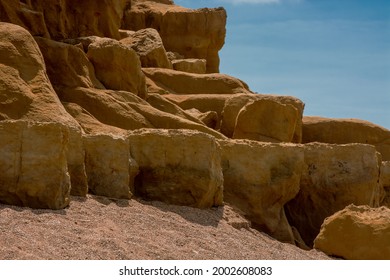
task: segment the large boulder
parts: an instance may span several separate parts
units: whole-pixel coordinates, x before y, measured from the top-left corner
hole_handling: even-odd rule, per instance
[[[243,107],[238,114],[234,130],[233,138],[238,139],[245,139],[269,142],[292,142],[299,116],[298,111],[294,106],[287,104],[282,104],[276,101],[267,99],[260,100],[262,99],[251,102]]]
[[[140,172],[135,181],[135,195],[146,199],[162,201],[168,203],[203,208],[222,205],[223,199],[223,178],[221,166],[220,148],[214,137],[204,133],[187,130],[147,130],[142,130],[134,131],[129,135],[130,151],[131,157],[134,158],[139,165]]]
[[[302,238],[308,246],[312,246],[313,241],[319,232],[324,219],[352,203],[359,205],[368,205],[374,207],[378,206],[381,199],[382,191],[379,182],[379,174],[380,162],[375,147],[369,145],[359,144],[350,144],[342,145],[313,143],[304,145],[303,144],[305,165],[303,171],[300,181],[300,190],[296,197],[286,204],[286,211],[291,225],[297,228]]]
[[[275,144],[244,140],[230,140],[226,141],[219,141],[222,149],[222,165],[224,177],[224,200],[244,213],[247,219],[251,221],[253,226],[258,229],[267,233],[280,241],[294,243],[295,239],[291,228],[287,220],[284,209],[285,204],[296,196],[299,191],[301,174],[304,166],[304,155],[301,147],[290,144]]]
[[[146,67],[167,68],[172,69],[172,65],[170,61],[167,56],[163,43],[159,34],[156,29],[150,28],[142,29],[136,32],[130,36],[125,38],[120,41],[123,44],[130,47],[137,53],[140,58],[141,63],[142,67]]]
[[[191,94],[227,94],[250,93],[248,86],[242,81],[236,78],[223,74],[199,74],[187,73],[168,69],[152,68],[144,68],[143,71],[148,79],[147,81],[148,85],[148,89],[150,92],[164,94],[182,94],[186,95]]]
[[[69,132],[66,127],[57,123],[30,123],[26,121],[2,121],[0,124],[0,202],[15,205],[37,208],[61,209],[69,205],[70,181],[67,165],[66,153],[69,136]]]
[[[370,144],[375,146],[382,156],[382,160],[386,161],[390,161],[390,131],[385,128],[363,120],[351,119],[336,119],[317,117],[303,117],[303,143],[315,142],[332,143],[336,144],[357,143]]]
[[[120,38],[119,31],[125,7],[129,4],[127,0],[107,0],[103,1],[87,0],[80,1],[76,0],[36,0],[32,1],[0,0],[0,20],[10,22],[24,27],[30,31],[33,35],[40,36],[50,37],[57,40],[62,39],[94,35],[118,39]]]
[[[258,94],[236,94],[238,95],[229,96],[225,103],[221,116],[221,133],[228,137],[232,138],[234,134],[238,115],[245,106],[252,102],[257,102],[261,101],[270,103],[279,108],[290,108],[288,111],[292,111],[290,107],[288,106],[293,106],[297,111],[297,115],[296,122],[288,125],[287,128],[285,124],[283,129],[288,130],[294,129],[293,138],[292,136],[291,142],[297,143],[301,143],[302,139],[302,118],[304,107],[304,103],[300,100],[294,97],[288,96]],[[266,117],[270,122],[281,117],[275,112],[268,112],[270,115]],[[279,103],[285,106],[277,105]]]
[[[390,260],[390,209],[386,207],[375,208],[371,208],[367,206],[361,206],[349,205],[344,209],[325,219],[320,232],[314,242],[314,247],[324,252],[329,255],[351,260]]]
[[[129,199],[132,195],[134,180],[135,177],[138,173],[138,165],[130,156],[129,141],[125,138],[110,135],[96,134],[94,135],[87,135],[83,137],[83,142],[86,153],[86,168],[88,180],[89,191],[93,194],[120,199]]]
[[[207,9],[200,9],[194,10],[181,7],[170,4],[158,3],[154,1],[139,1],[133,1],[129,9],[125,10],[123,21],[122,28],[136,31],[141,29],[152,28],[158,30],[165,46],[166,50],[180,53],[186,58],[198,58],[207,60],[207,73],[219,72],[219,59],[218,52],[224,44],[226,29],[226,12],[223,8]]]
[[[141,97],[146,97],[146,92],[145,77],[141,70],[141,64],[139,58],[134,50],[127,46],[115,40],[104,38],[90,44],[88,48],[87,56],[94,66],[97,78],[104,84],[107,89],[129,91]]]

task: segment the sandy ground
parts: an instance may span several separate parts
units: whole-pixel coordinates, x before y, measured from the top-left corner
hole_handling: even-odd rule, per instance
[[[196,209],[188,207],[167,205],[160,202],[147,202],[139,200],[111,200],[103,197],[89,196],[85,199],[73,197],[70,206],[66,209],[57,211],[49,210],[36,210],[0,204],[0,259],[72,259],[76,260],[91,259],[115,260],[128,259],[196,259],[272,259],[276,260],[291,259],[329,259],[326,255],[315,250],[305,251],[291,245],[278,242],[264,234],[249,228],[249,223],[228,206],[205,210]]]

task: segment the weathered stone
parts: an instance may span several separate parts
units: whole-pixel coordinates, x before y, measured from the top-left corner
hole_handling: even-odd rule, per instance
[[[35,37],[41,51],[45,60],[48,75],[52,84],[56,87],[68,87],[73,88],[77,87],[96,88],[104,89],[104,87],[96,77],[93,65],[91,63],[84,52],[79,48],[72,45],[38,37]]]
[[[86,168],[88,180],[89,191],[94,194],[104,196],[120,199],[129,199],[132,194],[135,176],[138,174],[138,166],[136,162],[130,158],[129,149],[129,141],[124,138],[117,137],[110,135],[89,135],[83,136],[83,141],[86,154]]]
[[[227,94],[196,94],[184,95],[168,94],[164,96],[165,98],[176,104],[185,110],[196,109],[203,113],[206,113],[212,111],[216,112],[218,117],[217,124],[217,128],[221,127],[220,126],[220,122],[222,117],[222,112],[224,108],[226,100],[227,100],[233,95]]]
[[[85,110],[97,120],[106,125],[115,127],[126,130],[133,130],[141,128],[154,128],[177,129],[191,129],[201,131],[209,134],[219,139],[225,138],[223,135],[209,128],[202,124],[156,109],[144,100],[129,92],[121,91],[103,90],[88,88],[59,88],[58,93],[63,102],[77,104]],[[83,118],[77,119],[88,122],[80,125],[88,126],[98,124],[89,118],[83,112]]]
[[[342,209],[352,203],[359,205],[368,205],[374,207],[378,206],[381,198],[382,191],[378,182],[379,178],[379,163],[378,154],[373,146],[361,144],[333,145],[328,144],[315,143],[304,145],[305,165],[300,182],[300,190],[297,196],[286,205],[286,211],[290,224],[297,228],[303,239],[307,245],[312,246],[314,240],[320,230],[320,227],[325,218]]]
[[[153,28],[158,30],[165,46],[166,50],[179,53],[185,56],[185,58],[198,58],[207,60],[207,73],[219,72],[219,60],[218,51],[223,47],[226,31],[226,12],[223,8],[209,9],[199,9],[195,10],[169,4],[158,3],[149,1],[134,1],[130,7],[124,14],[122,29],[137,30],[148,28]]]
[[[120,29],[119,28],[120,39],[124,39],[132,36],[135,32],[135,31]]]
[[[238,139],[245,139],[269,142],[292,142],[298,119],[298,114],[297,109],[293,106],[288,104],[286,105],[273,100],[264,99],[262,100],[257,100],[247,104],[238,113],[234,130],[233,138]]]
[[[67,151],[67,157],[69,172],[71,177],[72,187],[71,193],[74,195],[84,195],[87,187],[85,173],[83,152],[81,146],[81,129],[77,122],[66,112],[56,94],[47,76],[45,64],[39,48],[33,38],[27,31],[20,27],[12,24],[0,23],[0,101],[0,120],[24,120],[32,122],[54,122],[66,125],[69,129],[69,145]],[[52,75],[54,69],[49,67],[49,71]],[[56,56],[60,56],[64,53],[59,51]],[[61,69],[61,66],[57,65],[55,69]],[[65,78],[69,77],[64,70]],[[73,65],[77,66],[77,62],[73,62]]]
[[[375,208],[371,208],[367,206],[361,206],[349,205],[344,209],[325,219],[320,232],[314,242],[314,247],[324,252],[329,255],[351,260],[390,260],[390,209],[386,207]]]
[[[148,96],[146,100],[150,105],[157,109],[161,111],[166,112],[197,123],[202,124],[203,124],[199,119],[188,112],[182,109],[177,105],[171,102],[165,98],[165,97],[158,94],[148,94]]]
[[[198,110],[194,108],[190,109],[185,111],[203,123],[208,127],[215,129],[217,129],[218,123],[218,114],[214,111],[210,111],[203,113]]]
[[[303,151],[301,147],[290,144],[275,144],[244,140],[231,140],[227,141],[219,141],[222,149],[222,165],[224,177],[224,200],[228,203],[242,211],[251,222],[253,226],[267,233],[280,241],[294,243],[294,237],[290,226],[286,218],[284,207],[286,203],[295,197],[299,190],[299,184],[302,171],[304,166]]]
[[[136,32],[129,37],[126,38],[119,41],[123,44],[132,48],[137,53],[140,58],[141,63],[142,67],[150,67],[165,68],[172,69],[172,65],[170,61],[167,56],[163,43],[159,34],[155,29],[151,28],[143,29]]]
[[[90,60],[94,65],[97,78],[104,84],[106,88],[114,90],[122,90],[131,92],[141,97],[146,97],[146,92],[145,77],[141,70],[141,66],[138,55],[129,47],[124,45],[112,39],[103,38],[89,45],[87,55]]]
[[[63,104],[68,113],[79,123],[83,130],[84,134],[109,134],[117,136],[121,136],[123,137],[127,135],[127,130],[123,129],[113,126],[105,124],[96,119],[93,115],[79,105],[74,103],[63,102]],[[84,156],[84,150],[82,154]]]
[[[29,1],[7,0],[0,0],[0,20],[20,25],[28,30],[35,36],[41,36],[50,37],[57,40],[76,37],[96,35],[102,37],[108,37],[118,39],[120,38],[119,32],[124,10],[129,1],[127,0],[107,0],[103,1],[85,0],[81,1],[75,0],[39,0]]]
[[[318,117],[303,117],[303,143],[316,142],[331,143],[338,144],[357,143],[370,144],[375,146],[382,156],[382,160],[386,161],[390,161],[390,131],[387,129],[364,120],[350,119],[334,119]]]
[[[43,13],[32,10],[29,6],[22,1],[16,0],[0,0],[0,21],[11,23],[18,25],[30,31],[34,35],[39,36],[50,37],[49,33],[47,29]]]
[[[154,83],[150,83],[147,79],[148,91],[153,93],[168,94],[227,94],[250,93],[248,86],[242,81],[236,78],[223,74],[199,74],[187,73],[168,69],[152,68],[143,68],[143,71],[148,79]]]
[[[382,199],[381,204],[382,205],[386,206],[390,208],[390,161],[384,161],[381,166],[380,173],[380,180],[382,185],[384,189],[383,201]]]
[[[221,166],[220,149],[214,137],[200,132],[185,130],[139,130],[133,132],[129,135],[130,149],[131,157],[135,159],[139,165],[140,173],[136,179],[135,190],[135,194],[145,199],[158,200],[168,203],[204,208],[214,206],[222,205],[223,197],[223,178]]]
[[[184,56],[176,52],[172,52],[168,51],[167,54],[168,59],[172,61],[171,62],[174,60],[180,59],[184,59]]]
[[[205,74],[206,72],[206,60],[204,59],[177,59],[172,61],[172,65],[174,70],[178,71],[189,72],[187,73]]]
[[[0,124],[0,201],[4,203],[35,208],[42,208],[61,209],[69,205],[70,180],[67,167],[66,151],[69,134],[68,129],[64,126],[57,123],[29,123],[25,121],[2,121]]]
[[[302,139],[302,118],[304,107],[304,103],[300,100],[294,97],[288,96],[271,95],[257,94],[238,94],[229,97],[226,101],[221,116],[221,133],[230,138],[234,137],[233,136],[235,127],[238,115],[243,107],[250,103],[254,101],[263,100],[269,100],[280,103],[286,105],[291,105],[295,107],[297,111],[298,115],[297,120],[295,126],[294,136],[293,137],[292,142],[297,143],[301,143]]]

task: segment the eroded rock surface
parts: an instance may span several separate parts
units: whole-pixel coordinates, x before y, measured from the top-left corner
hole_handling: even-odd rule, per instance
[[[382,190],[379,181],[379,165],[380,163],[377,152],[373,146],[361,144],[335,145],[314,143],[304,145],[304,158],[305,164],[302,175],[300,179],[300,190],[296,197],[286,204],[286,210],[289,221],[292,226],[296,227],[307,245],[311,246],[315,238],[319,232],[324,219],[352,203],[359,205],[368,205],[372,207],[378,207],[381,199]]]
[[[0,3],[0,20],[5,21],[19,25],[29,30],[33,35],[40,36],[50,37],[57,40],[77,37],[94,35],[119,39],[120,37],[119,32],[124,10],[129,1],[125,0],[107,0],[103,1],[87,0],[80,1],[76,0],[36,0],[32,1],[2,0]]]
[[[122,28],[135,31],[147,28],[153,28],[158,30],[167,51],[177,52],[187,58],[192,58],[207,59],[207,73],[219,72],[219,57],[218,52],[224,44],[226,31],[226,12],[223,8],[209,9],[201,9],[193,10],[170,4],[152,1],[134,1],[129,9],[125,11]]]
[[[159,34],[156,29],[150,28],[139,30],[133,34],[121,40],[120,42],[125,45],[130,47],[135,50],[139,57],[141,61],[142,67],[146,67],[167,68],[172,69],[172,63],[168,58],[163,43]]]
[[[70,179],[67,166],[66,149],[69,137],[69,132],[66,127],[56,123],[31,123],[24,121],[1,121],[0,126],[0,200],[3,203],[34,208],[40,208],[61,209],[69,205],[70,183]]]
[[[146,199],[155,200],[159,200],[168,203],[204,208],[214,206],[222,205],[223,201],[223,178],[221,166],[220,152],[220,148],[214,137],[203,133],[187,130],[138,130],[133,132],[129,135],[130,151],[131,157],[134,158],[139,165],[140,173],[136,178],[135,187],[135,194]]]
[[[304,156],[303,149],[294,145],[261,143],[253,141],[235,140],[220,141],[222,149],[222,163],[224,178],[224,197],[225,201],[242,211],[255,227],[267,233],[280,241],[294,243],[294,236],[285,215],[284,208],[285,204],[296,196],[300,188],[300,181],[302,170],[304,166]]]

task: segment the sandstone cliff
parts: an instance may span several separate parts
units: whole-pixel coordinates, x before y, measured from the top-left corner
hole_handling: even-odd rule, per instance
[[[294,97],[253,93],[244,81],[219,72],[219,51],[223,46],[225,37],[226,11],[222,8],[192,10],[177,6],[171,0],[117,0],[97,1],[49,0],[11,1],[0,0],[0,203],[37,208],[63,209],[68,206],[73,195],[84,197],[89,193],[114,199],[144,199],[204,209],[229,205],[244,216],[254,228],[280,241],[293,244],[306,249],[314,245],[325,252],[347,258],[387,258],[387,254],[373,255],[336,253],[324,245],[327,240],[338,240],[328,217],[350,205],[367,205],[366,213],[377,213],[370,208],[389,206],[390,188],[389,177],[390,131],[365,121],[304,117],[304,102]],[[357,240],[349,246],[358,247],[363,241]],[[371,235],[363,242],[370,242]]]

